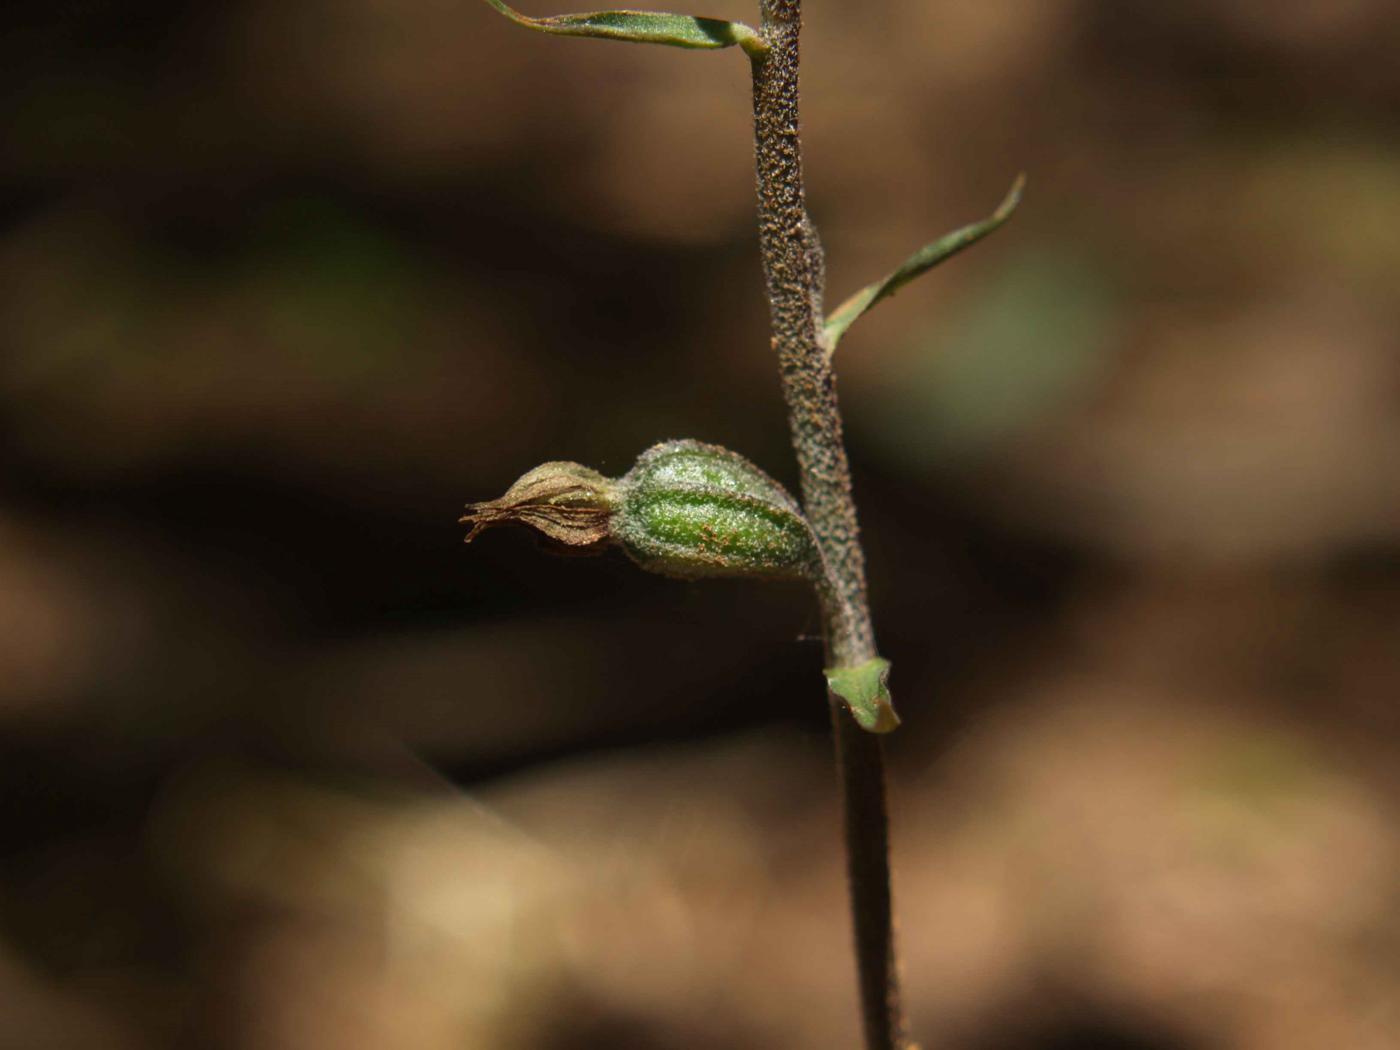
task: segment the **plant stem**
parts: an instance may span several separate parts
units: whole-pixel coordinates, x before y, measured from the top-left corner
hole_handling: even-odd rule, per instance
[[[865,570],[834,378],[822,332],[823,254],[815,228],[806,211],[800,142],[798,73],[801,0],[761,0],[761,32],[770,49],[753,60],[754,104],[760,243],[773,332],[805,509],[829,574],[829,585],[821,589],[827,667],[855,667],[877,656],[866,591]],[[868,1050],[902,1050],[906,1046],[893,938],[883,755],[880,738],[859,728],[844,703],[829,694],[843,797],[845,837],[864,1030]]]
[[[859,727],[844,704],[834,702],[830,705],[843,798],[843,818],[865,1041],[869,1050],[904,1050],[906,1041],[893,932],[888,830],[882,738]]]

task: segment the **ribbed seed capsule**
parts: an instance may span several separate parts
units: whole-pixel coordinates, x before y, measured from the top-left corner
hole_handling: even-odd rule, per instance
[[[644,452],[633,467],[619,482],[620,503],[612,522],[614,538],[637,564],[650,571],[677,577],[750,576],[777,578],[811,578],[817,570],[817,553],[811,530],[797,502],[775,481],[748,460],[725,448],[690,440],[663,442]]]
[[[469,541],[486,526],[516,522],[531,525],[553,540],[581,552],[597,551],[615,542],[643,569],[675,577],[753,576],[771,578],[816,578],[819,565],[814,538],[798,504],[779,484],[745,458],[722,447],[689,440],[663,442],[646,451],[624,477],[614,482],[577,463],[549,462],[527,473],[499,499],[472,504],[462,522],[472,524]]]

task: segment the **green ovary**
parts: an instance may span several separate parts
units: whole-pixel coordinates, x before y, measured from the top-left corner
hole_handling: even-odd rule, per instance
[[[803,575],[812,552],[806,528],[781,509],[762,506],[750,499],[734,499],[715,492],[673,493],[630,498],[624,544],[636,560],[660,571],[683,575]]]
[[[761,498],[771,496],[767,490],[769,483],[731,461],[699,454],[689,449],[682,449],[658,457],[647,466],[646,481],[649,485],[679,487],[685,486],[743,493]]]

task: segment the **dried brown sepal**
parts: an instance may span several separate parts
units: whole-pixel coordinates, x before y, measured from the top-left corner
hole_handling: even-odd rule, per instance
[[[499,499],[470,504],[460,522],[472,526],[465,539],[469,543],[484,529],[500,524],[521,523],[531,526],[553,541],[583,553],[582,548],[602,548],[611,541],[610,520],[614,509],[615,482],[580,464],[559,461],[542,464],[524,475]]]

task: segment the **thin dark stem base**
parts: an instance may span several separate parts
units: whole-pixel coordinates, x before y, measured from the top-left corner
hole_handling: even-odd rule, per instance
[[[906,1046],[893,928],[887,810],[882,738],[859,727],[843,704],[832,702],[831,709],[839,776],[843,792],[843,822],[866,1047],[897,1050]]]

